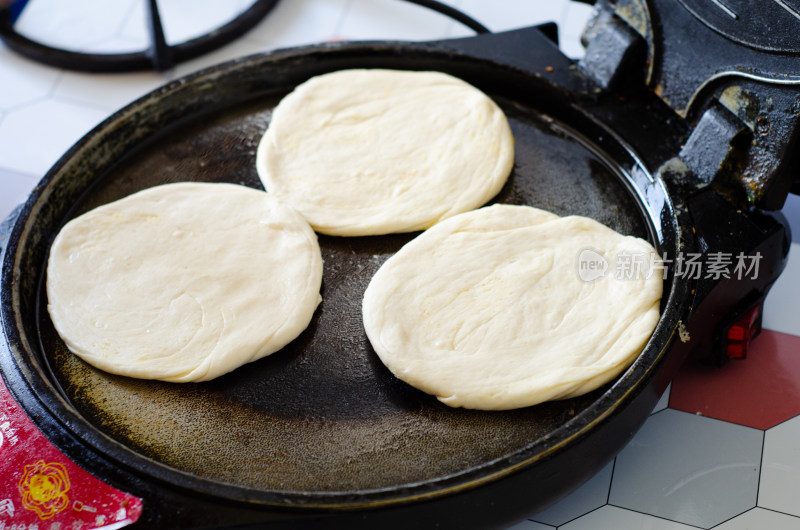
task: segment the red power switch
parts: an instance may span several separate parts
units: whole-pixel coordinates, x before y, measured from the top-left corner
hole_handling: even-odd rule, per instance
[[[727,341],[726,354],[729,359],[745,359],[750,341],[758,335],[761,329],[761,305],[759,304],[749,310],[727,330]]]

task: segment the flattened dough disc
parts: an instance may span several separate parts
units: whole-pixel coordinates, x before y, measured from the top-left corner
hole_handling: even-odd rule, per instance
[[[663,282],[661,269],[647,267],[648,260],[657,258],[650,244],[641,239],[624,236],[587,217],[562,217],[527,206],[494,205],[449,218],[416,237],[382,265],[368,286],[363,301],[363,317],[367,336],[382,361],[397,377],[455,407],[496,410],[518,408],[586,393],[613,379],[630,365],[645,345],[657,323]],[[587,249],[610,266],[605,274],[586,282],[578,272],[580,252]],[[614,263],[622,263],[629,259],[641,264],[640,273],[618,274]]]
[[[270,124],[257,149],[257,169],[265,188],[296,208],[319,233],[342,236],[358,236],[422,230],[447,217],[482,206],[499,192],[509,176],[514,160],[513,139],[505,114],[488,96],[460,79],[438,72],[419,72],[373,69],[339,71],[311,78],[285,97],[275,109]]]
[[[320,300],[322,261],[315,233],[298,213],[262,191],[230,184],[180,183],[154,187],[100,207],[73,219],[62,228],[52,245],[47,270],[48,309],[56,329],[71,351],[92,365],[109,372],[139,378],[181,382],[208,380],[283,348],[307,327]]]

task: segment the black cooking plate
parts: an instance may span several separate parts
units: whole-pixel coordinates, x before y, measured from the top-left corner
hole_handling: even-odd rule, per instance
[[[343,68],[374,67],[444,71],[462,78],[488,93],[507,113],[516,142],[516,162],[509,182],[493,202],[534,205],[562,215],[585,214],[623,233],[647,238],[669,257],[677,251],[679,233],[691,244],[666,186],[620,137],[580,108],[591,106],[589,85],[541,32],[533,29],[483,39],[482,50],[501,42],[523,44],[521,60],[532,65],[529,71],[478,56],[473,40],[434,44],[334,44],[241,59],[171,83],[114,114],[72,148],[44,178],[22,209],[10,235],[3,266],[2,311],[9,348],[1,352],[3,374],[16,398],[50,438],[72,459],[114,485],[146,498],[142,523],[161,527],[194,519],[198,526],[257,520],[337,517],[348,526],[368,525],[402,526],[411,521],[471,526],[510,521],[556,499],[592,475],[625,444],[645,418],[685,353],[671,343],[690,305],[687,282],[665,280],[661,322],[641,355],[618,380],[585,396],[507,412],[455,410],[395,379],[382,365],[368,343],[361,322],[360,304],[364,289],[379,265],[416,234],[352,238],[319,237],[324,260],[323,301],[307,331],[282,351],[208,383],[174,384],[129,379],[98,371],[69,353],[54,331],[46,310],[43,275],[50,242],[65,221],[91,208],[157,184],[185,180],[231,182],[261,189],[254,165],[256,146],[280,97],[310,76]],[[200,498],[215,516],[178,508]],[[160,511],[175,505],[174,521]],[[659,157],[657,147],[646,156]]]

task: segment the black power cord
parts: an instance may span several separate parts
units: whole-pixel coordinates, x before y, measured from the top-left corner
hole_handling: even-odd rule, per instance
[[[470,28],[479,34],[491,33],[491,31],[474,19],[462,12],[450,6],[436,0],[404,0],[404,1],[434,10]]]

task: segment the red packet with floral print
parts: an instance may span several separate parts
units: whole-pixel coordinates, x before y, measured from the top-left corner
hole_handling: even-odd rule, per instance
[[[142,509],[142,500],[112,487],[88,473],[64,456],[38,429],[17,404],[0,377],[0,530],[61,530],[118,529],[134,523],[140,516]]]

